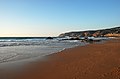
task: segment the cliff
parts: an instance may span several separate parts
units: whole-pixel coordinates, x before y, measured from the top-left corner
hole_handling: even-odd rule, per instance
[[[103,36],[110,37],[120,37],[120,26],[118,27],[117,27],[106,29],[95,30],[81,31],[73,32],[63,33],[59,35],[59,37],[63,37],[67,36],[72,37],[82,37],[87,36],[92,37],[90,36],[99,37],[105,37]]]

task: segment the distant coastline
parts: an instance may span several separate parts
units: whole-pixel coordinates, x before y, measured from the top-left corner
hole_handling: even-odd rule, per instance
[[[118,27],[116,27],[107,29],[93,30],[82,31],[72,32],[63,33],[58,36],[60,37],[67,37],[65,36],[72,37],[86,37],[84,36],[93,37],[120,37],[120,26]]]

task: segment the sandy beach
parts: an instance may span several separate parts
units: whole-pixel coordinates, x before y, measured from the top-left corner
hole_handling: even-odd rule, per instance
[[[0,79],[120,79],[120,0],[0,0]]]
[[[23,67],[20,71],[18,67],[18,71],[6,70],[8,71],[0,71],[0,79],[120,79],[120,39],[114,39],[116,40],[111,40],[101,44],[91,44],[84,46],[77,47],[68,49],[65,50],[45,57],[46,58],[42,60],[44,61],[35,61],[28,64]]]

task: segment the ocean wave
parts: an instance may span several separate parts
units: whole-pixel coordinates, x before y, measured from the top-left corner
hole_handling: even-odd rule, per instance
[[[45,56],[53,53],[58,52],[62,50],[67,48],[71,48],[77,46],[86,45],[81,42],[77,40],[78,41],[74,40],[66,40],[54,39],[50,40],[42,39],[7,39],[3,40],[3,39],[1,40],[0,38],[1,43],[0,41],[0,63],[2,63],[12,61],[22,60],[32,58]]]

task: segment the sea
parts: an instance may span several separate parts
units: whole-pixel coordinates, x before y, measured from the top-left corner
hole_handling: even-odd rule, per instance
[[[88,43],[82,42],[79,40],[62,40],[62,38],[55,37],[52,39],[46,39],[46,37],[0,37],[0,64],[2,63],[15,62],[23,60],[26,60],[44,57],[51,54],[59,52],[65,49],[72,48],[78,46],[83,46],[87,44]]]

